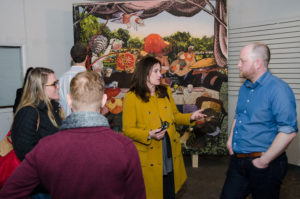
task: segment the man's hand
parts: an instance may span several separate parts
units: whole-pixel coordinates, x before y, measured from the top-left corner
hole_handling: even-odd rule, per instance
[[[269,163],[265,161],[262,157],[258,157],[260,158],[257,158],[253,160],[252,159],[252,163],[255,167],[263,169],[263,168],[267,168],[269,165]]]
[[[267,151],[263,153],[263,155],[259,158],[254,159],[252,162],[255,167],[260,168],[264,168],[268,167],[269,163],[275,159],[285,151],[287,147],[295,137],[296,136],[296,132],[291,133],[287,134],[282,132],[279,132],[273,141],[273,142]]]

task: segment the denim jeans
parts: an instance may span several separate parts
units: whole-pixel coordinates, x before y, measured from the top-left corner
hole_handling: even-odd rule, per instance
[[[270,163],[268,167],[262,169],[255,167],[252,163],[253,158],[238,158],[234,155],[231,156],[229,168],[227,172],[227,176],[223,188],[220,199],[244,199],[251,193],[253,199],[279,199],[280,193],[280,188],[283,179],[286,173],[288,164],[286,154],[284,153],[278,157]]]
[[[32,195],[31,194],[30,199],[51,199],[51,196],[49,194],[41,193],[37,193],[37,194]]]

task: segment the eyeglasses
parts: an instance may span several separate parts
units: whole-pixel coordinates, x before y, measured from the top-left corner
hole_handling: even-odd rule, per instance
[[[45,85],[46,86],[52,86],[57,87],[59,82],[59,80],[57,80],[51,84]]]

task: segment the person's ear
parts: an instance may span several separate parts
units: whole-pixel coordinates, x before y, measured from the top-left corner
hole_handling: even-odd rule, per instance
[[[104,93],[102,99],[101,107],[102,109],[105,105],[107,100],[107,95],[105,94]]]
[[[261,69],[259,68],[263,67],[263,63],[262,59],[256,59],[255,62],[255,66],[256,70]]]
[[[67,102],[70,108],[72,108],[72,100],[69,94],[67,94]]]

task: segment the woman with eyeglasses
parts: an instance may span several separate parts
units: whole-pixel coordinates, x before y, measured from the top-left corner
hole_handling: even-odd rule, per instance
[[[53,70],[46,68],[37,67],[31,70],[28,75],[24,88],[21,100],[15,114],[11,132],[12,143],[16,154],[20,161],[24,159],[26,154],[32,150],[39,140],[58,131],[58,127],[61,125],[64,114],[58,103],[59,97],[59,91],[58,93],[59,86]],[[40,198],[34,196],[31,198]],[[41,192],[39,188],[37,192]]]

